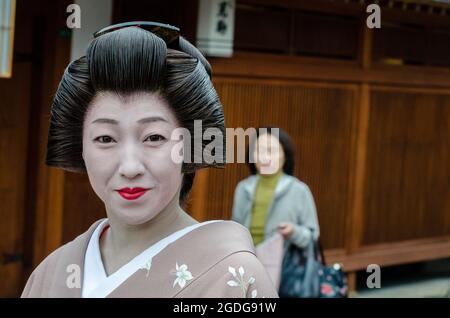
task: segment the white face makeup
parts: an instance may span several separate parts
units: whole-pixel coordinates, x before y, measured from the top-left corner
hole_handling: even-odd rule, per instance
[[[83,156],[91,185],[94,191],[105,204],[109,216],[113,213],[115,218],[128,225],[138,225],[149,221],[161,212],[178,193],[182,180],[181,163],[175,163],[171,158],[171,152],[177,141],[171,139],[171,132],[178,127],[178,123],[168,104],[156,94],[146,93],[137,93],[123,99],[113,93],[104,92],[98,95],[91,104],[84,120],[83,135]]]
[[[253,153],[254,158],[256,158],[255,165],[258,171],[262,175],[272,175],[278,173],[282,168],[284,164],[285,159],[285,155],[282,147],[277,138],[267,133],[258,137]]]

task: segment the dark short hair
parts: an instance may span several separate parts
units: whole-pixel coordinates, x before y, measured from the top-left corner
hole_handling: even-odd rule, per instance
[[[98,92],[106,91],[115,93],[123,97],[142,91],[160,94],[168,103],[181,126],[190,130],[193,145],[195,120],[202,120],[202,133],[209,128],[218,128],[225,136],[225,128],[223,108],[211,81],[211,67],[204,57],[195,47],[181,36],[179,40],[179,50],[168,49],[164,40],[152,33],[136,27],[127,27],[106,34],[93,39],[87,48],[86,55],[70,63],[64,73],[55,95],[51,111],[46,160],[47,165],[75,172],[87,172],[82,155],[82,142],[83,122],[89,105]],[[214,149],[223,155],[223,160],[211,163],[193,161],[197,163],[183,163],[182,170],[184,174],[179,201],[184,201],[192,186],[196,170],[205,167],[223,167],[225,163],[225,139],[223,139],[223,149]],[[206,142],[202,142],[202,153]],[[198,151],[192,157],[198,156]]]
[[[294,171],[294,166],[295,162],[294,157],[294,150],[293,145],[291,139],[287,133],[282,129],[278,127],[270,126],[263,126],[256,129],[256,134],[249,143],[247,149],[246,161],[249,168],[251,174],[257,174],[257,169],[255,164],[249,161],[252,154],[250,152],[251,147],[261,135],[267,134],[271,134],[273,129],[278,129],[279,133],[278,139],[283,149],[285,156],[285,161],[283,167],[283,172],[289,175],[293,175]]]

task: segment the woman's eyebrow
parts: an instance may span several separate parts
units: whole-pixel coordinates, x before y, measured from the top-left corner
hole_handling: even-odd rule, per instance
[[[158,116],[154,116],[150,117],[146,117],[141,119],[137,121],[137,123],[142,124],[146,123],[150,123],[154,122],[161,121],[168,123],[168,121],[162,117]],[[118,125],[119,123],[117,120],[108,118],[99,118],[91,122],[92,124],[97,123],[104,123]]]
[[[168,123],[168,122],[165,118],[158,116],[155,116],[151,117],[146,117],[139,120],[136,122],[141,124],[144,123],[150,123],[154,122],[161,121]]]
[[[115,119],[103,118],[99,118],[91,122],[91,124],[98,123],[104,123],[118,125],[118,121],[114,120]]]

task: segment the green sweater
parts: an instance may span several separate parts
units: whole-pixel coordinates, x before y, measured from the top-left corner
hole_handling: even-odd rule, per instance
[[[264,240],[265,226],[266,220],[273,198],[276,186],[281,175],[283,171],[279,171],[279,172],[273,175],[265,176],[261,174],[257,184],[254,199],[253,198],[252,216],[249,230],[252,236],[253,240],[255,246],[260,243]]]

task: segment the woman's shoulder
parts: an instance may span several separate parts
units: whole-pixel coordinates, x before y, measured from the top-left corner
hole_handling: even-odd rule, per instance
[[[209,239],[208,242],[216,244],[210,254],[205,252],[205,256],[214,254],[220,255],[207,270],[203,272],[201,276],[192,283],[189,289],[179,295],[182,296],[186,293],[190,297],[227,297],[231,298],[238,297],[250,298],[261,297],[278,297],[276,290],[266,270],[255,254],[253,243],[251,236],[247,228],[238,223],[231,221],[219,221],[205,225],[203,229],[203,235],[207,235]]]
[[[283,178],[284,178],[286,183],[289,183],[291,189],[302,192],[310,192],[309,186],[307,184],[296,177],[291,175],[285,174],[283,174]]]
[[[269,275],[263,265],[253,253],[243,251],[239,251],[224,258],[212,266],[199,277],[191,283],[189,287],[178,296],[182,297],[201,298],[203,297],[214,298],[277,298],[278,296],[276,289]]]
[[[92,234],[100,223],[104,221],[104,219],[95,222],[90,226],[88,230],[83,233],[79,235],[74,239],[64,244],[55,250],[46,257],[40,264],[36,269],[37,271],[41,267],[45,267],[58,261],[59,257],[66,256],[67,252],[72,252],[75,250],[86,248]]]
[[[205,227],[214,227],[215,230],[220,229],[227,232],[231,232],[238,231],[242,233],[244,232],[248,232],[247,228],[240,224],[234,221],[230,220],[211,220],[213,221],[209,221],[203,222],[206,224],[202,226]]]
[[[245,248],[249,250],[254,251],[253,241],[250,233],[248,229],[244,226],[237,222],[229,220],[213,220],[215,221],[210,221],[201,227],[202,230],[200,234],[201,236],[209,238],[210,242],[214,241],[218,244],[224,244],[229,245],[235,242],[236,247]]]
[[[100,220],[92,224],[88,230],[77,237],[73,240],[64,244],[52,252],[40,262],[38,266],[34,269],[29,278],[23,292],[21,297],[42,297],[49,291],[55,280],[63,272],[66,277],[67,271],[70,270],[69,265],[81,266],[81,262],[83,258],[85,248],[86,248],[92,233],[102,220]]]
[[[208,223],[202,226],[191,235],[188,239],[190,246],[200,246],[195,250],[198,252],[209,256],[216,261],[223,259],[233,254],[240,252],[255,254],[255,249],[252,237],[248,229],[242,225],[234,221],[222,220],[216,220]]]
[[[257,177],[257,175],[253,175],[253,174],[239,181],[236,187],[237,189],[240,188],[245,187],[247,185],[251,184],[256,181]]]

